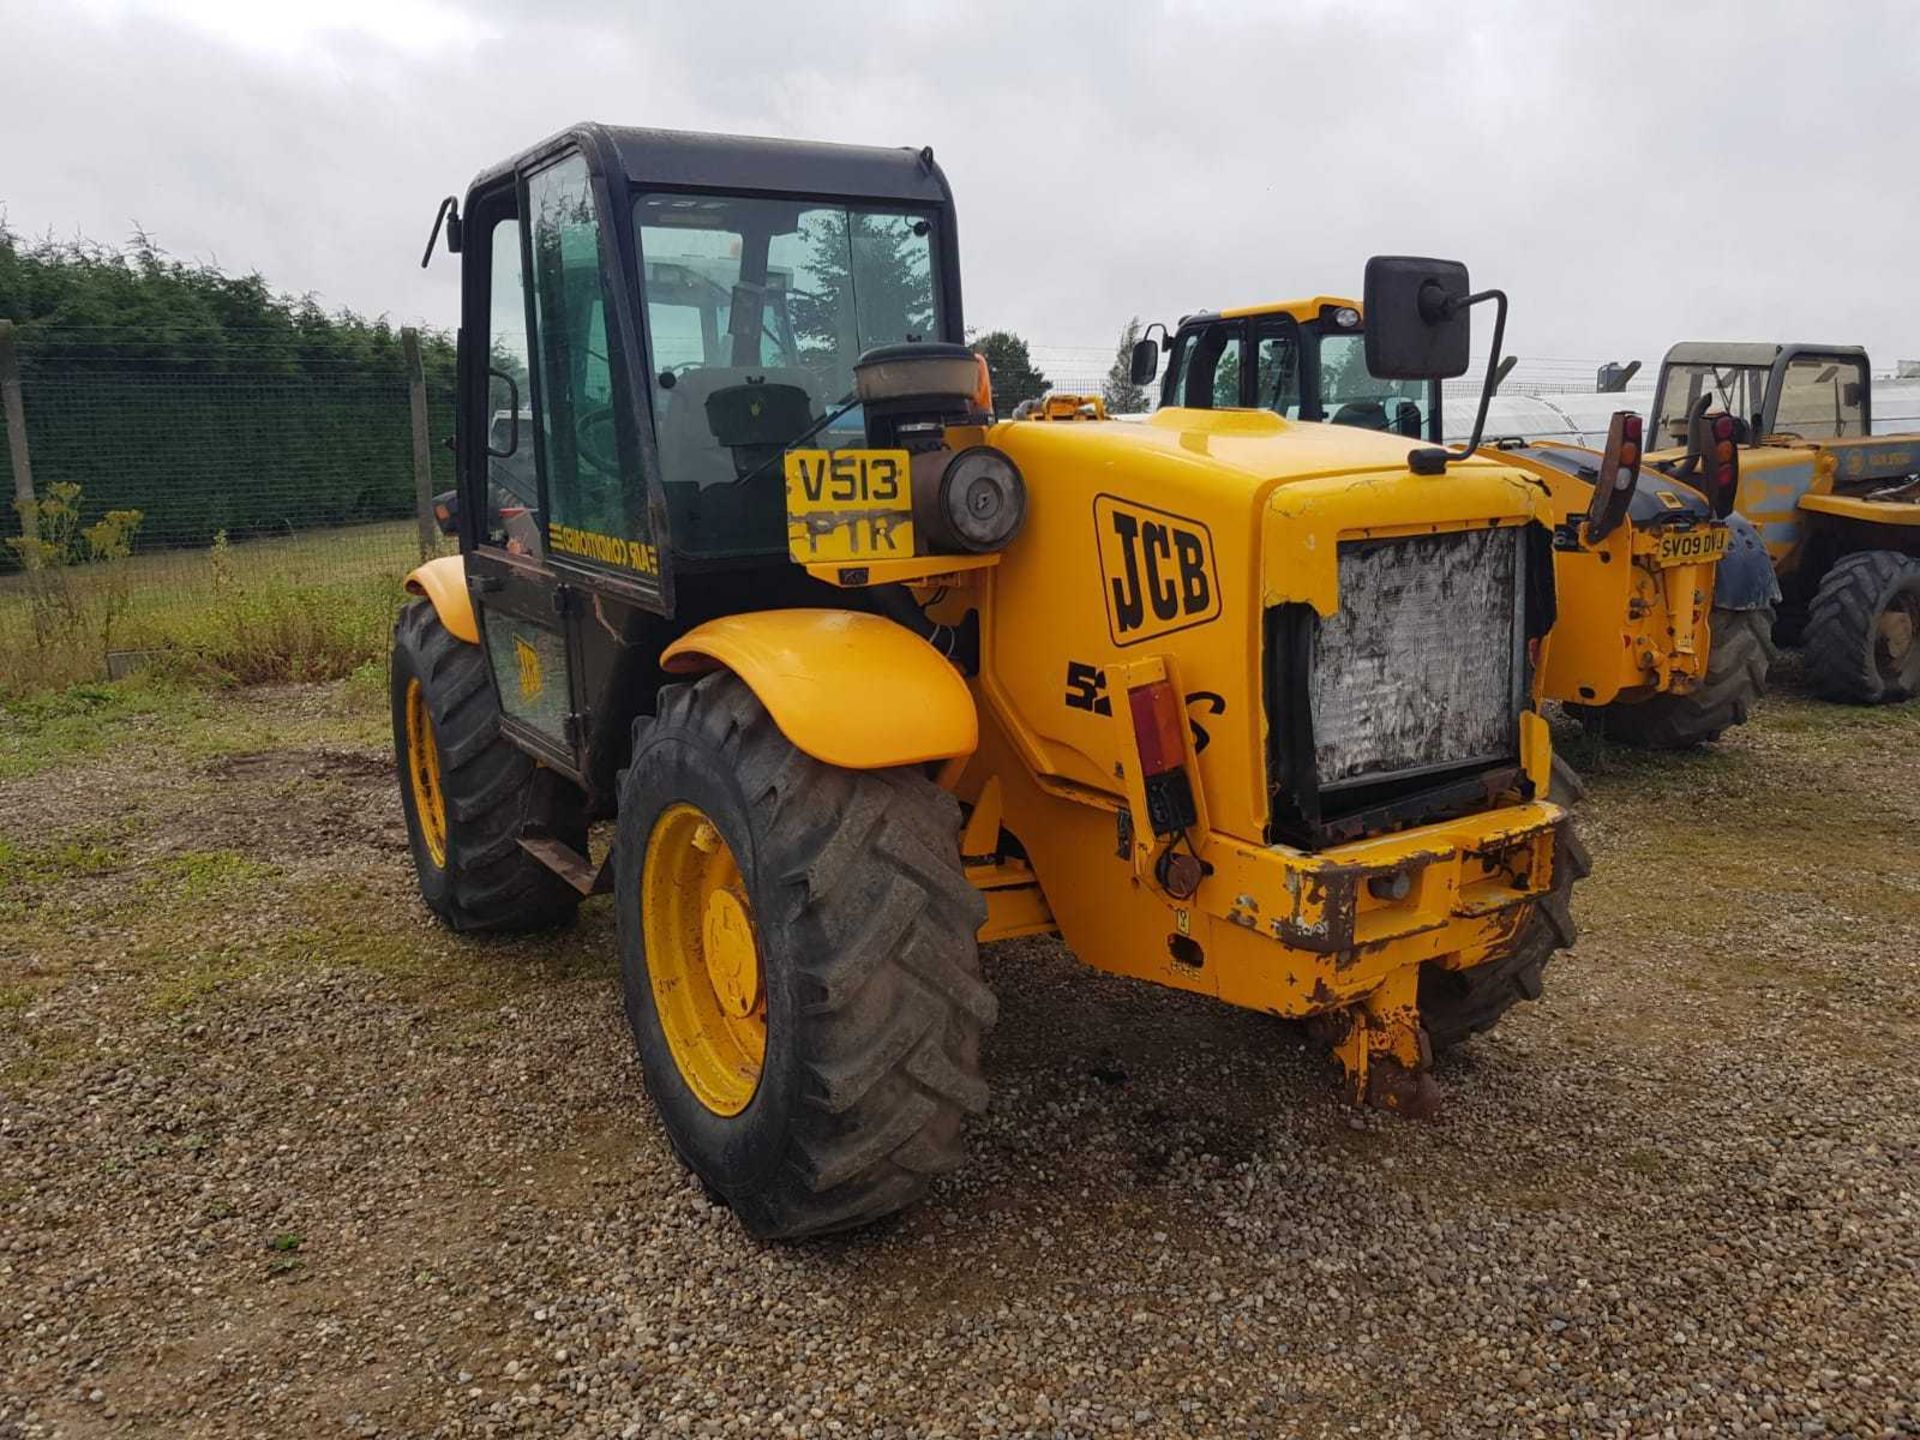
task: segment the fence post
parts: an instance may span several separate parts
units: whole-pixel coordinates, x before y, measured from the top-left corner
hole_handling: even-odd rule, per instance
[[[23,566],[29,570],[39,568],[39,530],[36,497],[32,477],[13,321],[0,318],[0,398],[4,407],[16,507],[21,523]]]
[[[433,481],[428,404],[419,334],[415,327],[404,327],[401,333],[409,383],[419,556],[423,562],[432,558],[438,549],[437,526],[433,508]]]

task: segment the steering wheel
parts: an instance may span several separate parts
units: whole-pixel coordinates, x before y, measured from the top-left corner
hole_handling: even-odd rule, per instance
[[[618,480],[622,477],[613,425],[615,413],[611,405],[581,411],[576,420],[575,427],[576,453],[590,466],[604,476]]]

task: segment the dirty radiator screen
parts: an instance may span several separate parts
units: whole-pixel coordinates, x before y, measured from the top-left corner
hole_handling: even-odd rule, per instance
[[[1322,791],[1346,784],[1452,769],[1514,755],[1524,630],[1520,613],[1522,529],[1508,527],[1344,544],[1339,557],[1339,611],[1321,622],[1309,690],[1317,767]]]

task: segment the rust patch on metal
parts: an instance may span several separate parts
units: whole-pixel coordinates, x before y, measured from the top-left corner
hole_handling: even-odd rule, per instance
[[[1367,872],[1363,866],[1333,866],[1308,874],[1303,884],[1299,872],[1289,872],[1287,883],[1293,897],[1292,914],[1271,919],[1271,932],[1282,943],[1317,954],[1332,954],[1352,948],[1358,905],[1358,880]],[[1299,917],[1310,911],[1319,911],[1316,919],[1304,920]]]
[[[1417,1120],[1432,1120],[1441,1108],[1442,1091],[1427,1069],[1410,1069],[1391,1057],[1374,1056],[1368,1068],[1366,1101],[1369,1106]]]

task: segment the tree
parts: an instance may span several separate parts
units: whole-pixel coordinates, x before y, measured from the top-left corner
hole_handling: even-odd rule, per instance
[[[383,378],[405,377],[401,335],[384,319],[322,310],[313,297],[276,294],[260,274],[229,275],[210,263],[181,261],[166,254],[147,233],[138,231],[120,248],[84,240],[24,239],[0,222],[0,315],[15,322],[21,348],[43,371],[79,365],[90,369],[160,367],[176,373]],[[427,329],[422,334],[423,363],[431,386],[451,387],[456,366],[452,336]]]
[[[986,359],[997,413],[1003,417],[1010,414],[1023,400],[1040,398],[1051,387],[1047,377],[1033,365],[1027,342],[1011,331],[997,330],[975,337],[971,348]]]
[[[1141,413],[1151,407],[1151,394],[1148,388],[1135,384],[1131,378],[1132,352],[1141,335],[1142,324],[1140,316],[1132,316],[1122,330],[1115,360],[1102,387],[1103,398],[1109,414]]]
[[[825,384],[842,386],[847,371],[862,352],[876,346],[929,338],[935,324],[927,223],[902,217],[833,210],[812,211],[802,230],[809,254],[801,273],[788,279],[788,308],[801,363],[817,372]]]

